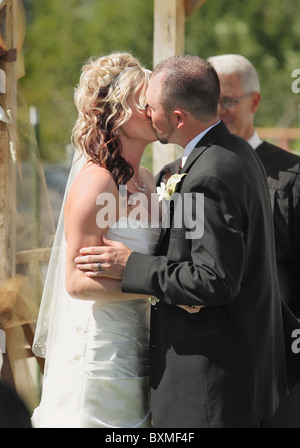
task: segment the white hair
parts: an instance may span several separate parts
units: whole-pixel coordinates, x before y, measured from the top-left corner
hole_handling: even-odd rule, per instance
[[[241,55],[233,54],[225,54],[211,57],[207,59],[212,65],[218,74],[229,75],[235,73],[239,74],[241,79],[242,86],[246,93],[256,92],[260,92],[260,84],[258,75],[254,67],[247,58]]]

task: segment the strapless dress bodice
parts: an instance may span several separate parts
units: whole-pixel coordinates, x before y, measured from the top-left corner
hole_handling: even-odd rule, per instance
[[[122,242],[132,250],[138,252],[148,254],[154,253],[160,233],[160,228],[158,223],[151,223],[148,221],[139,221],[123,216],[113,225],[108,229],[107,236],[110,239]]]

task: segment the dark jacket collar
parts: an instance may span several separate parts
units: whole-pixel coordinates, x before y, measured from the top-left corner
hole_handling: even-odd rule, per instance
[[[186,161],[182,172],[187,172],[191,166],[200,155],[208,148],[229,134],[229,130],[222,121],[221,122],[208,131],[204,136],[197,144],[195,148],[194,148],[189,156]]]

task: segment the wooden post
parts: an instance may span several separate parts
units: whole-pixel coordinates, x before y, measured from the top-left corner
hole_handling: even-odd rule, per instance
[[[7,57],[0,60],[0,69],[4,70],[6,84],[5,89],[6,93],[0,93],[0,104],[4,111],[9,110],[11,118],[11,123],[9,124],[0,121],[0,281],[4,280],[15,274],[16,235],[15,230],[16,200],[16,167],[15,158],[17,123],[17,64],[13,57]],[[17,5],[16,0],[3,0],[0,3],[0,27],[2,46],[5,45],[4,50],[11,50],[16,49],[17,33],[16,25],[17,15],[16,9]]]
[[[154,66],[160,61],[172,56],[183,54],[184,50],[185,17],[184,0],[154,0],[154,54],[153,58]],[[157,174],[160,169],[167,163],[181,156],[182,149],[176,145],[172,144],[164,145],[159,142],[155,142],[153,145],[153,173]]]
[[[154,54],[153,58],[154,66],[160,61],[169,57],[177,55],[184,54],[185,40],[185,18],[195,12],[206,0],[154,0]],[[160,169],[166,164],[181,156],[182,152],[182,148],[174,144],[163,145],[156,141],[153,145],[153,173],[157,174]]]

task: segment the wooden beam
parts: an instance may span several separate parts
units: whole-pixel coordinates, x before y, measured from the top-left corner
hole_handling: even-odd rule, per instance
[[[185,11],[186,17],[189,17],[191,15],[204,4],[206,0],[185,0]]]
[[[154,0],[154,56],[153,58],[154,66],[160,61],[176,55],[184,54],[185,42],[185,19],[192,14],[205,3],[206,0]],[[163,166],[181,156],[182,152],[182,148],[174,144],[164,145],[157,142],[153,144],[153,173],[156,175]]]
[[[160,61],[176,55],[184,54],[185,20],[185,9],[184,0],[154,0],[154,54],[153,58],[154,66]],[[167,163],[175,159],[181,155],[182,151],[177,145],[170,144],[168,145],[163,145],[156,141],[153,145],[153,173],[155,174]]]
[[[38,263],[43,262],[41,263],[46,263],[49,261],[51,253],[51,248],[38,248],[36,249],[20,251],[16,253],[16,264],[23,264]]]
[[[9,108],[12,121],[11,124],[4,123],[0,120],[0,261],[0,281],[10,277],[15,274],[15,263],[16,241],[15,227],[16,205],[16,167],[14,153],[16,148],[17,118],[17,82],[16,61],[10,61],[0,60],[0,69],[4,70],[6,79],[6,93],[0,93],[1,105],[5,112]],[[5,50],[15,49],[17,41],[17,29],[16,25],[17,15],[17,2],[14,0],[8,0],[0,3],[1,40],[5,43]]]
[[[281,139],[286,138],[291,140],[295,140],[300,139],[300,129],[298,128],[256,128],[256,130],[260,138],[265,139]]]

